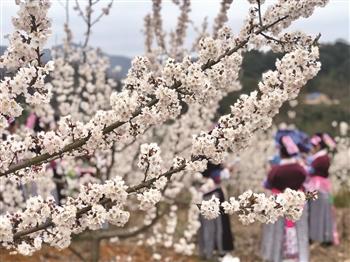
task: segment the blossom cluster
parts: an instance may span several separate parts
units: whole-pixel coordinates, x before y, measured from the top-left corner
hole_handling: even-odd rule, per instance
[[[212,196],[212,198],[208,200],[203,200],[201,204],[201,216],[202,214],[204,218],[208,219],[212,219],[217,218],[220,214],[220,203],[218,198],[214,196]]]
[[[272,119],[278,112],[284,101],[295,99],[299,92],[301,87],[305,85],[308,80],[315,76],[320,69],[320,64],[317,60],[319,55],[317,47],[311,45],[310,49],[299,49],[287,54],[280,60],[276,61],[276,70],[267,72],[263,74],[262,80],[259,84],[260,94],[256,90],[248,95],[242,95],[238,101],[231,107],[231,113],[220,118],[217,126],[209,133],[203,132],[193,139],[192,154],[195,155],[205,156],[216,162],[222,162],[226,151],[229,149],[236,151],[245,147],[252,134],[258,130],[265,129],[271,126]]]
[[[24,255],[28,255],[41,248],[41,243],[46,243],[50,245],[61,249],[67,247],[71,241],[71,235],[84,231],[86,228],[95,229],[100,228],[105,221],[118,226],[124,226],[128,221],[129,217],[129,213],[123,210],[128,195],[126,186],[119,176],[111,180],[107,181],[103,184],[90,184],[81,187],[79,195],[75,198],[68,198],[65,205],[58,205],[51,196],[45,200],[40,196],[32,197],[27,200],[24,211],[19,211],[0,216],[1,225],[0,232],[0,242],[7,248],[15,249],[20,253]],[[21,240],[22,234],[27,235],[31,241],[25,241]],[[40,225],[46,225],[47,229],[44,231],[40,229]],[[103,206],[108,203],[113,203],[112,207]]]
[[[0,59],[0,68],[6,69],[6,72],[10,74],[0,81],[0,132],[8,126],[8,121],[22,114],[23,107],[18,100],[20,96],[24,96],[26,102],[32,105],[36,105],[42,103],[48,103],[51,96],[51,85],[45,83],[46,76],[53,70],[54,66],[52,61],[45,64],[41,61],[42,51],[45,44],[51,31],[51,23],[49,18],[47,18],[47,13],[51,3],[47,0],[41,0],[37,1],[15,1],[19,6],[18,16],[12,20],[15,30],[9,37],[9,46]]]
[[[138,166],[141,170],[145,171],[148,176],[150,177],[154,177],[162,173],[161,166],[162,163],[161,154],[160,148],[154,143],[150,143],[152,144],[145,144],[141,145],[139,159]]]
[[[332,182],[332,188],[333,192],[337,192],[343,190],[350,190],[350,180],[349,182],[350,168],[349,164],[350,156],[350,138],[347,136],[341,136],[336,138],[337,145],[337,149],[332,158],[332,164],[330,168],[330,172],[331,176],[330,178]]]
[[[217,16],[214,21],[213,32],[213,36],[216,37],[218,32],[224,25],[228,20],[228,18],[227,13],[233,1],[234,0],[225,0],[227,1],[222,1],[221,4],[220,10]]]
[[[190,23],[189,12],[190,14],[191,8],[191,4],[190,0],[182,0],[180,1],[174,1],[175,4],[179,6],[180,10],[180,15],[178,16],[177,23],[176,27],[174,31],[170,32],[170,40],[169,40],[171,47],[170,45],[169,53],[170,57],[180,60],[184,57],[183,56],[184,51],[182,50],[186,39],[186,34],[187,28]]]
[[[269,23],[275,21],[276,18],[287,16],[288,18],[268,29],[275,35],[279,34],[282,30],[290,26],[293,21],[299,19],[300,17],[307,18],[312,15],[316,7],[323,7],[327,4],[328,0],[301,0],[303,1],[295,0],[278,0],[277,3],[268,7],[262,19],[264,23]]]
[[[305,206],[306,196],[304,192],[291,190],[292,189],[286,189],[282,194],[267,196],[262,193],[254,193],[250,190],[246,191],[237,198],[232,197],[227,201],[223,202],[221,205],[225,213],[230,214],[236,213],[242,223],[249,224],[258,221],[264,223],[273,223],[277,221],[277,219],[283,216],[295,221],[299,219]],[[214,196],[211,199],[203,201],[201,205],[201,214],[207,219],[213,219],[219,216],[220,212],[220,204],[218,199]]]
[[[195,251],[196,245],[195,247],[194,239],[200,227],[199,216],[200,212],[199,208],[195,205],[191,204],[188,209],[186,229],[183,232],[183,236],[174,244],[174,248],[176,252],[181,254],[192,255]],[[192,202],[196,202],[196,199],[200,198],[199,193],[194,187],[191,187],[190,190],[192,197]]]
[[[99,110],[106,110],[109,106],[109,99],[113,90],[116,86],[116,82],[107,75],[110,65],[108,58],[103,55],[98,49],[91,49],[87,50],[77,47],[71,47],[70,49],[66,49],[63,54],[57,53],[57,56],[54,60],[57,69],[51,74],[52,80],[53,92],[58,103],[59,107],[59,112],[61,116],[65,116],[70,115],[73,120],[86,122]],[[68,53],[68,57],[64,56]]]

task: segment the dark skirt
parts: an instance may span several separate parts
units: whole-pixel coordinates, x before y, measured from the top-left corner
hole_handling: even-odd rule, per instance
[[[263,225],[263,233],[261,249],[262,258],[266,261],[273,262],[280,262],[284,260],[283,254],[285,233],[285,218],[280,218],[273,224],[267,224]],[[303,213],[301,217],[295,224],[296,236],[297,240],[298,258],[298,262],[309,262],[309,250],[308,227],[308,213],[307,206],[304,207]]]
[[[215,219],[209,220],[206,219],[202,216],[200,216],[201,228],[200,226],[198,234],[199,242],[199,247],[200,255],[205,258],[208,259],[212,258],[214,250],[215,250],[221,255],[227,252],[234,250],[234,240],[231,228],[229,216],[221,210],[221,215]],[[213,191],[204,195],[204,199],[210,199],[214,194],[220,201],[220,203],[224,202],[224,196],[223,192],[221,188],[218,188]]]
[[[309,206],[309,232],[310,240],[322,243],[333,243],[333,219],[332,208],[331,197],[330,193],[322,192],[319,191],[318,196],[318,200],[310,201]]]

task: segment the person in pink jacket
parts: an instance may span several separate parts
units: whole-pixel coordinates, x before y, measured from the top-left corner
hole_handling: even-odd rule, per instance
[[[312,150],[312,155],[309,161],[309,179],[305,186],[310,191],[318,190],[318,199],[309,203],[309,236],[311,242],[319,242],[325,245],[336,244],[338,243],[338,236],[335,229],[335,225],[334,208],[332,203],[331,188],[331,182],[329,178],[329,170],[331,163],[331,159],[328,152],[335,149],[336,145],[335,141],[326,133],[317,133],[311,138]]]

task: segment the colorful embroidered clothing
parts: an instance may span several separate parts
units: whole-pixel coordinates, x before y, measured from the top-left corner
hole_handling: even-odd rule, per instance
[[[300,220],[296,222],[283,218],[278,219],[274,224],[268,224],[263,226],[262,253],[263,259],[271,262],[292,261],[305,262],[309,261],[308,236],[308,231],[307,206],[305,206]],[[282,159],[279,165],[276,165],[272,167],[268,175],[268,182],[271,187],[272,193],[277,194],[283,192],[287,187],[295,190],[299,190],[303,188],[303,184],[307,175],[306,171],[293,157],[288,159]]]
[[[318,199],[309,203],[309,230],[310,240],[322,243],[328,243],[339,244],[339,239],[338,234],[336,229],[335,216],[334,217],[335,209],[332,202],[331,187],[331,182],[328,177],[329,177],[330,158],[329,157],[326,150],[321,150],[312,156],[311,169],[309,181],[305,185],[306,189],[310,191],[318,191]]]

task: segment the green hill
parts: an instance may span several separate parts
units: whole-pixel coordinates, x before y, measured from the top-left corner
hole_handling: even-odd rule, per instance
[[[326,131],[334,134],[334,130],[331,126],[331,121],[345,121],[349,122],[350,116],[350,45],[342,41],[338,41],[333,44],[322,44],[320,47],[320,59],[322,64],[322,68],[317,77],[309,82],[303,89],[298,99],[299,105],[295,108],[291,109],[290,105],[286,105],[281,109],[281,114],[276,117],[275,123],[286,122],[292,122],[302,129],[309,133],[320,131]],[[239,94],[248,93],[256,88],[258,82],[261,78],[261,74],[267,70],[275,68],[274,64],[276,59],[283,55],[270,52],[251,51],[246,54],[243,61],[243,69],[241,73],[241,81],[243,88],[241,92],[229,94],[221,103],[220,114],[228,113],[230,109],[229,107],[237,98]],[[288,117],[286,112],[290,110],[296,111],[296,118],[291,121]],[[311,99],[321,97],[328,101],[323,101],[311,100],[316,103],[311,105],[304,102]]]

